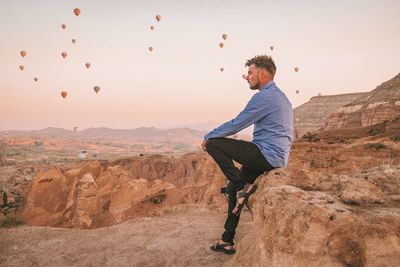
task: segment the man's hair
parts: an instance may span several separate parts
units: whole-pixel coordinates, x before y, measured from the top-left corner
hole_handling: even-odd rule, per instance
[[[274,77],[276,72],[276,66],[271,56],[265,55],[258,55],[248,60],[247,61],[245,65],[246,67],[252,65],[253,63],[256,67],[265,69],[267,71]]]

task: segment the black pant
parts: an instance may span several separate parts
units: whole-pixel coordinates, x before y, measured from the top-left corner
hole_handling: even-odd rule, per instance
[[[247,183],[253,184],[257,177],[264,173],[265,171],[269,171],[274,168],[265,158],[258,147],[254,143],[242,140],[238,140],[229,138],[222,137],[220,138],[210,138],[206,143],[206,147],[207,151],[213,158],[229,181],[227,187],[227,191],[229,195],[228,213],[224,228],[226,229],[222,236],[222,240],[225,242],[233,242],[234,235],[239,221],[240,215],[235,215],[232,212],[236,205],[236,191],[243,189],[244,185]],[[234,166],[233,160],[242,165],[240,169]]]

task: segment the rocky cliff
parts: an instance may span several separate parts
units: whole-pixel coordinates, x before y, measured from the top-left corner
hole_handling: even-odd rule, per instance
[[[254,221],[249,231],[239,243],[237,255],[229,262],[229,266],[400,266],[400,133],[392,130],[400,128],[400,117],[389,122],[358,129],[343,129],[314,134],[313,138],[304,138],[294,143],[288,169],[277,169],[258,177],[259,188],[252,198],[254,217]]]
[[[218,190],[227,182],[222,173],[210,157],[205,157],[203,153],[190,153],[178,158],[155,155],[145,159],[138,157],[122,159],[113,162],[101,161],[92,161],[63,168],[55,166],[38,172],[33,176],[23,207],[19,212],[20,217],[30,225],[43,225],[74,228],[95,228],[118,223],[132,218],[157,214],[162,208],[174,206],[181,203],[193,203],[200,202],[213,206],[219,206],[226,201]]]
[[[301,172],[289,170],[276,170],[261,178],[259,190],[255,196],[254,219],[252,228],[240,242],[237,257],[233,260],[235,266],[397,266],[400,262],[400,166],[383,165],[374,168],[345,175],[328,175],[316,172]]]
[[[365,95],[367,93],[351,93],[349,94],[332,95],[322,96],[317,96],[313,97],[306,103],[298,107],[293,110],[294,118],[295,138],[299,138],[308,132],[312,132],[324,126],[326,121],[332,113],[340,107],[352,102],[357,99]]]
[[[364,127],[379,123],[391,119],[400,113],[400,74],[399,74],[388,81],[381,84],[375,89],[352,102],[340,108],[332,114],[326,122],[325,129],[346,128]]]

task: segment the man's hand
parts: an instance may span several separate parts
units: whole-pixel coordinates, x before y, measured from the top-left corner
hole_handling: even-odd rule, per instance
[[[202,148],[205,152],[206,150],[206,142],[208,141],[204,140],[203,141],[201,145]]]

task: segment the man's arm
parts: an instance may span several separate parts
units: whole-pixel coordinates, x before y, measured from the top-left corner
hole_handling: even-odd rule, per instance
[[[256,93],[250,100],[246,106],[243,111],[242,111],[233,119],[221,125],[205,135],[203,139],[207,141],[209,138],[222,137],[229,136],[238,132],[246,128],[269,113],[271,112],[269,106],[263,98],[262,100],[262,95],[260,93]]]

